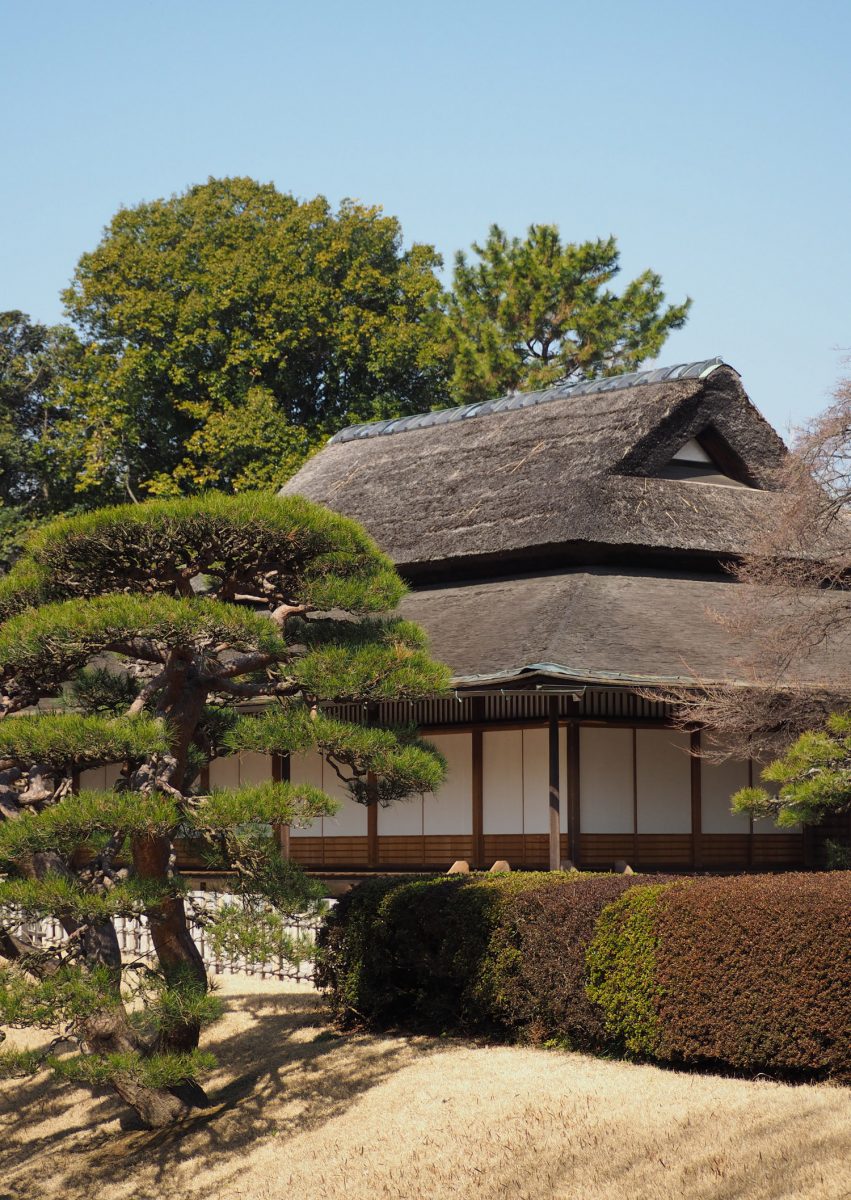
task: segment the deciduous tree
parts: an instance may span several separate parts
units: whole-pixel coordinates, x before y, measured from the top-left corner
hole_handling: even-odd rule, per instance
[[[814,822],[849,811],[851,796],[846,766],[848,735],[847,712],[851,707],[851,379],[840,381],[831,406],[797,432],[792,450],[774,479],[776,490],[762,531],[747,555],[730,569],[740,586],[734,593],[738,601],[718,621],[748,649],[739,666],[744,684],[735,686],[706,685],[696,691],[682,690],[675,695],[681,722],[706,726],[715,736],[720,753],[771,760],[763,779],[774,788],[745,789],[736,799],[738,810],[777,817],[779,823]],[[830,679],[821,679],[810,667],[813,653],[831,647]]]
[[[86,447],[80,482],[85,489],[118,480],[132,498],[193,492],[211,486],[231,492],[280,485],[326,435],[348,423],[421,411],[439,404],[445,395],[445,332],[440,321],[441,288],[435,273],[441,261],[432,247],[418,243],[404,250],[399,223],[376,208],[345,200],[336,213],[322,196],[305,202],[248,178],[214,179],[178,195],[118,211],[95,250],[82,256],[64,299],[84,346],[73,390]]]

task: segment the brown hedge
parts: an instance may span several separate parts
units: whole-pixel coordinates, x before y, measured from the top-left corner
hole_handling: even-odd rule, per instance
[[[544,874],[371,880],[341,901],[322,935],[319,976],[342,1020],[385,1027],[486,1032],[514,1039],[553,1040],[584,1048],[602,1047],[678,1064],[702,1064],[788,1077],[823,1076],[851,1080],[851,872],[669,880],[662,877]]]
[[[536,888],[514,895],[504,907],[501,921],[492,938],[483,991],[490,996],[489,1007],[500,1025],[525,1039],[536,1042],[558,1040],[583,1049],[604,1045],[605,1031],[603,1010],[587,996],[586,952],[602,910],[634,885],[663,882],[660,876],[599,875],[574,877],[573,886]]]
[[[665,890],[656,912],[655,1004],[658,1017],[658,1042],[653,1055],[673,1062],[720,1064],[743,1070],[851,1078],[851,873],[838,872],[697,879]]]

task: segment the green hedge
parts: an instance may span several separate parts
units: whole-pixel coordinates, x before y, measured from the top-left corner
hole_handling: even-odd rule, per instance
[[[341,1022],[387,1028],[485,1032],[514,1040],[552,1041],[585,1048],[600,1048],[681,1065],[705,1065],[786,1076],[851,1078],[851,876],[848,872],[678,879],[656,877],[519,872],[505,875],[372,880],[342,898],[320,936],[319,984],[327,988]]]

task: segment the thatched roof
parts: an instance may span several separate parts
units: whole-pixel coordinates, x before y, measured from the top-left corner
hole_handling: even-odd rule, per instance
[[[718,359],[659,372],[645,372],[584,385],[512,396],[497,402],[343,431],[286,484],[284,493],[299,493],[359,520],[401,567],[414,577],[457,572],[462,563],[593,556],[596,548],[731,556],[744,550],[772,507],[771,477],[786,448],[746,396],[737,373]],[[729,472],[751,486],[730,487],[658,477],[684,442],[698,435],[712,438]]]
[[[419,587],[403,599],[401,613],[422,625],[430,635],[432,653],[451,667],[457,685],[490,684],[539,676],[587,683],[632,686],[701,682],[751,681],[747,646],[711,615],[732,613],[742,586],[729,578],[600,567],[583,570],[545,572],[475,582]],[[835,679],[837,661],[847,661],[851,646],[847,635],[841,646],[836,639],[811,654],[801,668],[801,678],[812,683]]]

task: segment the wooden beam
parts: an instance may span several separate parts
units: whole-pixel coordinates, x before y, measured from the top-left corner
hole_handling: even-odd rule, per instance
[[[289,754],[272,754],[272,776],[274,782],[289,782],[291,767]],[[291,858],[291,846],[290,841],[291,833],[289,825],[281,825],[275,827],[276,836],[281,857],[287,860]]]
[[[691,798],[692,862],[695,869],[701,869],[703,865],[702,840],[702,761],[699,756],[701,744],[700,730],[690,732]]]
[[[377,867],[379,863],[378,816],[378,799],[372,798],[367,807],[367,859],[369,867]],[[376,787],[376,776],[370,771],[367,776],[367,786],[371,791]]]
[[[637,730],[633,726],[632,733],[632,771],[633,799],[633,858],[632,867],[637,870],[639,859],[638,824],[638,793],[637,770]]]
[[[483,784],[483,739],[484,735],[481,729],[472,731],[472,816],[473,866],[480,868],[485,868],[484,855],[484,807]]]
[[[580,785],[580,728],[579,723],[573,722],[567,725],[567,802],[568,824],[568,854],[575,867],[581,866]]]
[[[549,713],[548,729],[549,769],[549,870],[559,870],[561,861],[560,842],[560,810],[561,806],[560,787],[559,718],[559,696],[550,696],[548,701]]]
[[[378,812],[377,787],[377,778],[373,772],[367,772],[367,791],[370,798],[367,808],[367,856],[368,866],[374,868],[379,865]],[[367,725],[372,726],[378,722],[379,714],[379,704],[372,700],[367,706]]]

